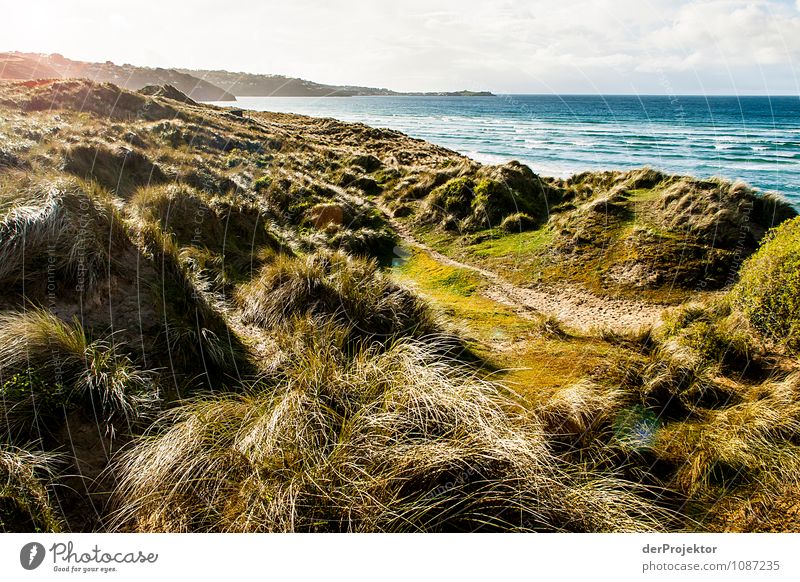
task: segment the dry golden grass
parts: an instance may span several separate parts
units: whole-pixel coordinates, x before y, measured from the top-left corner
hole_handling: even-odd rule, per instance
[[[61,422],[66,411],[73,407],[82,408],[112,429],[116,426],[129,430],[133,424],[151,412],[158,399],[158,392],[151,372],[140,370],[129,357],[115,346],[112,338],[90,341],[79,322],[67,323],[45,310],[33,309],[26,312],[0,312],[0,426],[8,436],[24,434],[37,439],[50,431]]]
[[[121,223],[105,191],[95,184],[72,178],[52,178],[31,183],[7,184],[0,192],[0,283],[11,284],[45,279],[49,274],[60,285],[71,282],[87,290],[109,273],[111,266],[111,250],[118,244],[123,233]]]
[[[51,502],[47,488],[55,458],[51,455],[30,452],[3,444],[0,448],[0,532],[57,532],[61,530],[62,524]]]
[[[658,530],[662,513],[637,494],[637,487],[608,475],[586,473],[579,467],[559,461],[550,451],[539,421],[495,387],[434,356],[426,345],[402,340],[382,352],[363,350],[348,358],[343,351],[347,331],[329,324],[317,329],[316,337],[304,336],[302,349],[291,357],[292,365],[275,385],[257,385],[245,396],[202,399],[173,410],[150,436],[142,439],[118,461],[116,529],[142,531],[610,531]]]
[[[352,257],[344,253],[317,252],[303,257],[277,256],[273,262],[265,267],[258,276],[238,290],[236,299],[245,321],[271,329],[287,329],[297,315],[329,317],[351,328],[355,339],[385,341],[402,336],[420,336],[436,332],[437,328],[427,307],[410,291],[394,283],[379,270],[376,261]]]

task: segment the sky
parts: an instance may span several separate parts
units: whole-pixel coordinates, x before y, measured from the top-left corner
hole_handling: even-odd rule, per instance
[[[168,67],[207,68],[289,75],[324,83],[385,87],[400,91],[489,90],[499,93],[748,94],[800,94],[800,0],[406,0],[398,1],[336,0],[228,1],[116,0],[0,0],[0,50],[58,53],[73,59]]]

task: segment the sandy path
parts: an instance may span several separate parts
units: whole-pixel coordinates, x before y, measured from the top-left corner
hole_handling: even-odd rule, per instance
[[[523,317],[534,317],[538,315],[554,315],[566,326],[582,332],[603,329],[621,331],[635,329],[654,324],[667,306],[628,299],[599,297],[575,285],[568,284],[519,286],[508,281],[495,272],[473,265],[459,261],[445,255],[416,239],[408,227],[392,217],[385,207],[376,204],[406,246],[421,250],[443,264],[473,272],[482,277],[487,283],[480,288],[480,293],[488,298],[513,308]],[[324,184],[342,197],[353,199],[371,205],[375,203],[332,184]]]
[[[484,296],[498,302],[515,308],[520,314],[530,316],[536,314],[553,315],[567,326],[583,332],[605,328],[619,331],[635,329],[654,324],[667,306],[628,299],[599,297],[575,285],[564,284],[519,286],[509,282],[495,272],[448,257],[416,239],[406,226],[389,216],[385,209],[381,208],[392,226],[406,245],[423,251],[442,264],[474,272],[486,280],[488,284],[479,290]]]

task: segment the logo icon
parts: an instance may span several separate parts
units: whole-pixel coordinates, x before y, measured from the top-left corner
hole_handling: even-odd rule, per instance
[[[23,568],[27,570],[33,570],[39,567],[44,560],[46,551],[43,545],[37,542],[30,542],[23,546],[20,552],[20,562]]]

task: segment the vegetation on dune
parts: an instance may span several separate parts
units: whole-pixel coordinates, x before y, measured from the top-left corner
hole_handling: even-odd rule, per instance
[[[386,260],[391,254],[397,238],[387,224],[381,212],[364,202],[358,194],[344,194],[319,181],[285,176],[270,182],[262,192],[265,199],[275,213],[289,223],[302,230],[311,248],[322,246],[334,250],[340,250],[353,254]]]
[[[506,165],[477,172],[476,177],[462,176],[453,178],[430,192],[420,211],[420,220],[424,223],[439,224],[447,230],[471,231],[499,225],[514,215],[519,222],[523,216],[533,224],[545,222],[548,218],[549,206],[558,200],[558,193],[534,174],[525,166],[513,162]]]
[[[118,215],[104,191],[94,184],[71,178],[55,178],[29,184],[15,183],[0,190],[0,282],[7,284],[47,284],[49,278],[53,285],[74,284],[87,291],[100,279],[109,275],[113,250],[117,248],[123,232]]]
[[[0,423],[4,433],[18,439],[38,439],[52,434],[70,409],[82,410],[100,426],[128,429],[151,411],[159,399],[152,372],[141,370],[129,356],[113,343],[113,338],[90,340],[79,322],[67,323],[45,310],[33,309],[26,312],[5,312],[0,315]]]
[[[799,393],[797,362],[797,215],[785,202],[736,183],[671,176],[652,170],[582,173],[566,180],[542,178],[516,162],[490,167],[392,131],[291,115],[254,112],[247,117],[194,103],[174,89],[153,87],[136,94],[80,80],[0,84],[0,282],[0,530],[108,529],[128,531],[630,531],[634,530],[775,531],[800,529],[800,500],[797,496]],[[504,278],[522,295],[533,282],[585,288],[614,300],[694,301],[668,311],[653,328],[580,331],[499,291]],[[465,266],[399,241],[412,234]],[[734,289],[710,297],[706,290],[729,285]]]
[[[646,293],[662,301],[686,298],[692,288],[715,289],[733,283],[740,262],[755,250],[767,229],[797,215],[786,202],[774,196],[758,194],[741,183],[670,176],[648,168],[627,172],[601,172],[580,174],[566,180],[542,179],[523,166],[511,164],[493,167],[461,169],[457,175],[439,185],[432,174],[417,178],[416,184],[401,183],[385,193],[388,207],[425,237],[433,230],[440,243],[458,256],[495,269],[518,281],[574,281],[602,294]],[[543,231],[550,237],[549,244],[525,253],[504,253],[488,258],[480,246],[487,240],[499,240],[528,231],[533,238]]]
[[[51,475],[53,458],[44,454],[31,452],[2,444],[0,448],[0,533],[19,532],[57,532],[61,530],[62,524],[52,503],[47,487],[47,483]]]
[[[141,152],[124,146],[112,148],[103,143],[98,142],[90,145],[83,144],[70,147],[64,151],[63,170],[83,179],[94,180],[120,195],[127,196],[138,186],[163,182],[166,178],[160,168]]]
[[[771,233],[758,252],[743,265],[740,279],[733,293],[736,304],[741,307],[754,327],[771,340],[784,345],[793,352],[800,352],[800,217],[785,223]]]
[[[402,336],[422,336],[436,331],[436,326],[430,313],[422,302],[410,292],[394,283],[379,271],[376,261],[353,257],[341,252],[332,253],[323,252],[300,257],[279,256],[262,270],[260,274],[238,291],[237,298],[244,320],[268,328],[288,328],[299,314],[330,318],[342,324],[350,326],[355,338],[384,342]]]
[[[144,223],[138,226],[137,242],[157,270],[159,276],[151,282],[149,291],[154,306],[159,333],[153,351],[159,351],[174,375],[183,376],[183,369],[206,376],[216,375],[229,370],[235,370],[243,351],[239,341],[216,304],[216,300],[206,281],[197,278],[180,256],[180,249],[169,234],[164,234],[158,226]]]
[[[248,396],[193,402],[173,412],[164,429],[139,444],[121,460],[116,515],[117,527],[139,531],[587,531],[622,531],[659,529],[659,512],[636,494],[636,488],[606,475],[587,474],[579,467],[562,463],[549,450],[538,421],[524,412],[493,385],[482,382],[434,356],[423,344],[398,342],[382,353],[367,349],[348,357],[329,326],[292,358],[293,366],[276,386],[255,386]]]
[[[583,270],[596,271],[594,286],[629,287],[638,291],[668,287],[714,289],[730,284],[742,259],[754,251],[766,230],[796,213],[785,201],[759,194],[739,183],[732,184],[721,180],[705,181],[666,175],[649,169],[624,173],[607,173],[603,176],[577,176],[561,184],[568,188],[562,208],[554,210],[553,226],[558,233],[553,261],[574,265],[576,274]],[[565,271],[562,265],[555,265],[552,272],[557,276]]]
[[[33,112],[43,111],[47,112],[63,109],[88,112],[105,117],[122,120],[130,120],[138,117],[147,120],[176,117],[180,114],[171,106],[170,102],[149,100],[145,96],[123,90],[111,83],[97,84],[79,80],[58,80],[25,81],[5,84],[2,102],[8,105],[18,107],[24,111]]]
[[[709,305],[689,304],[668,315],[660,327],[632,340],[631,346],[638,345],[639,354],[626,356],[597,380],[604,386],[621,389],[637,429],[636,454],[648,459],[649,469],[641,474],[678,495],[684,511],[710,530],[767,531],[794,529],[797,524],[790,520],[783,523],[773,515],[757,517],[753,504],[791,503],[789,492],[795,482],[800,455],[796,437],[798,428],[798,377],[789,363],[770,353],[759,332],[752,327],[729,296]],[[606,401],[603,415],[618,415],[625,409]],[[607,453],[601,440],[589,446]]]
[[[255,271],[268,262],[281,248],[282,244],[279,238],[271,229],[266,214],[254,204],[242,197],[224,196],[208,196],[190,186],[172,184],[139,189],[131,200],[132,212],[141,223],[159,227],[165,235],[173,238],[182,262],[200,276],[209,280],[217,291],[231,290],[233,284],[249,279]]]

